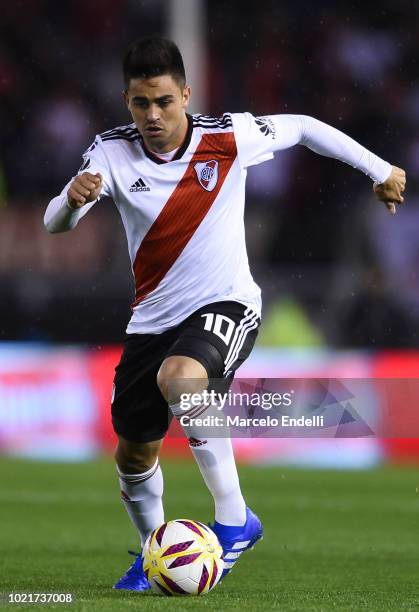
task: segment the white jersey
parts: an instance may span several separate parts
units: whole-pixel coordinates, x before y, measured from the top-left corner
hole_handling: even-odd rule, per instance
[[[246,168],[272,158],[274,152],[298,144],[304,144],[319,153],[340,159],[362,170],[377,182],[383,182],[390,174],[391,166],[342,133],[314,119],[304,116],[282,115],[255,118],[249,113],[225,114],[218,119],[200,115],[188,116],[188,131],[184,142],[171,161],[167,161],[149,151],[134,124],[116,128],[98,136],[84,155],[84,162],[79,172],[101,173],[103,180],[102,195],[111,197],[119,210],[126,233],[135,284],[135,297],[127,333],[160,333],[180,323],[197,309],[211,302],[233,300],[250,307],[260,315],[261,307],[260,291],[250,272],[245,243],[244,212]],[[75,212],[67,206],[68,183],[61,195],[51,201],[45,216],[45,224],[50,231],[63,231],[73,228],[95,203],[90,203]]]

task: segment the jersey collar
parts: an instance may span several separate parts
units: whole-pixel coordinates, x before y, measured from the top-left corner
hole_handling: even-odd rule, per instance
[[[140,141],[144,152],[147,157],[154,162],[158,164],[162,164],[169,163],[176,160],[180,159],[186,151],[190,143],[192,135],[193,129],[193,120],[191,115],[186,114],[188,123],[187,130],[184,141],[177,151],[175,155],[171,160],[167,161],[155,155],[152,151],[148,149],[142,137],[141,137]]]

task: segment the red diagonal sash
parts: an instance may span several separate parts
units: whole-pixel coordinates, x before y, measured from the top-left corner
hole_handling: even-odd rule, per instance
[[[220,191],[226,177],[237,155],[235,139],[232,132],[224,133],[204,134],[182,178],[155,221],[146,234],[137,252],[133,266],[136,288],[135,300],[131,307],[136,306],[151,292],[155,289],[176,261],[206,215]],[[194,167],[196,163],[208,161],[215,158],[218,162],[218,181],[213,191],[206,191],[199,183]]]

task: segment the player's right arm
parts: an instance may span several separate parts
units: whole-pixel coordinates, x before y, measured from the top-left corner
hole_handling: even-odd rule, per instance
[[[102,189],[102,177],[100,173],[93,174],[88,172],[83,172],[83,173],[75,177],[67,192],[67,201],[69,207],[75,210],[79,209],[87,203],[97,200]]]
[[[49,233],[55,233],[68,231],[74,228],[80,220],[98,200],[103,195],[111,195],[110,188],[110,175],[105,157],[101,149],[99,136],[83,156],[83,164],[78,173],[64,188],[61,193],[50,201],[44,216],[44,224]]]

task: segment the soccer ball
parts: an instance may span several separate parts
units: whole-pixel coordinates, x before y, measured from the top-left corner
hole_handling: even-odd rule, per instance
[[[188,519],[176,519],[163,524],[152,532],[146,541],[143,548],[143,566],[145,574],[153,590],[161,595],[200,595],[208,592],[215,587],[221,577],[224,566],[222,557],[223,551],[215,534],[211,529],[200,522]]]

